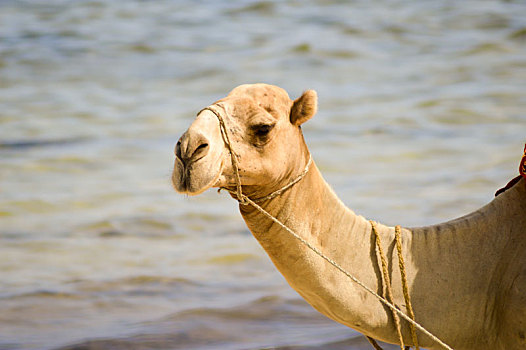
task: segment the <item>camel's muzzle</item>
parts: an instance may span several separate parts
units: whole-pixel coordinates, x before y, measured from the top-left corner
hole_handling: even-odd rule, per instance
[[[210,187],[214,185],[220,175],[221,169],[221,157],[223,146],[217,121],[203,113],[203,115],[199,115],[186,132],[181,137],[177,143],[175,149],[175,160],[174,169],[172,175],[172,183],[177,192],[193,195],[201,193]]]
[[[197,133],[193,135],[187,132],[179,139],[176,146],[175,153],[177,158],[181,161],[184,166],[188,165],[194,162],[198,161],[203,158],[207,155],[210,148],[208,139],[201,133]]]

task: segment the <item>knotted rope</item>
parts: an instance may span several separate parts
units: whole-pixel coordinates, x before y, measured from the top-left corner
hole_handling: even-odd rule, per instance
[[[374,338],[367,336],[366,337],[366,338],[375,349],[376,350],[383,350],[382,348],[377,342]]]
[[[209,110],[218,118],[224,142],[230,153],[236,181],[236,194],[238,202],[243,205],[251,205],[261,213],[286,231],[320,257],[326,261],[385,305],[416,328],[428,336],[447,350],[454,350],[437,337],[431,333],[418,323],[398,309],[394,304],[383,297],[379,295],[347,271],[336,262],[312,245],[283,223],[260,206],[254,201],[242,193],[241,182],[239,174],[237,155],[235,153],[230,142],[226,126],[223,119],[219,113],[212,108],[206,107],[197,114],[205,110]],[[300,179],[293,183],[296,183],[303,178],[308,171],[311,159],[310,159]],[[294,185],[289,184],[276,192],[280,191],[280,193]]]
[[[402,253],[401,236],[401,228],[398,224],[395,228],[395,238],[398,256],[402,284],[407,313],[412,320],[415,320],[414,312],[412,308],[408,287],[405,264]],[[379,252],[383,276],[387,293],[387,299],[384,292],[384,297],[390,302],[394,304],[394,300],[392,292],[391,283],[387,266],[386,256],[383,251],[379,234],[378,234],[375,222],[369,219],[375,237],[375,241]],[[404,350],[404,345],[400,322],[398,315],[392,310],[395,325],[400,342],[401,350]],[[416,350],[419,350],[418,340],[414,323],[410,323],[411,334],[412,340]],[[376,348],[374,343],[369,340]]]
[[[392,292],[390,279],[387,264],[386,257],[383,251],[381,243],[380,237],[376,228],[376,224],[371,220],[369,220],[373,232],[375,236],[375,241],[379,252],[381,263],[381,269],[385,288],[383,297],[389,301],[390,303],[394,304],[394,298]],[[401,350],[404,350],[404,343],[402,334],[401,329],[400,320],[397,313],[393,309],[391,310],[397,333],[399,339],[400,345]]]
[[[415,317],[408,289],[408,285],[407,280],[405,264],[402,253],[402,247],[401,228],[398,224],[395,228],[395,233],[396,243],[399,261],[399,265],[401,276],[404,297],[406,305],[406,311],[409,317],[413,320],[415,320]],[[412,340],[416,350],[419,350],[418,340],[415,327],[411,322],[410,324],[411,334]]]

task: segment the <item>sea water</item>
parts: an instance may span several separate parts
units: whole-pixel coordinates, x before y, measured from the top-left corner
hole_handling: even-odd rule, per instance
[[[369,348],[359,334],[318,314],[287,285],[243,223],[234,200],[213,190],[194,198],[176,194],[170,184],[174,144],[200,110],[242,83],[265,82],[283,86],[294,99],[306,89],[315,89],[319,96],[319,113],[302,127],[315,162],[343,201],[357,213],[391,225],[417,226],[435,223],[464,215],[490,201],[494,192],[516,174],[526,135],[526,4],[522,1],[379,1],[248,1],[148,1],[90,0],[0,1],[0,349],[49,349],[62,347],[83,349],[249,349],[289,347],[308,349]]]

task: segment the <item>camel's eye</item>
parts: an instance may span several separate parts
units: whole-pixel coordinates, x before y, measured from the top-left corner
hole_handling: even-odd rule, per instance
[[[267,135],[268,137],[269,132],[273,129],[274,125],[264,124],[258,124],[251,127],[251,128],[255,136],[259,138],[265,138]]]

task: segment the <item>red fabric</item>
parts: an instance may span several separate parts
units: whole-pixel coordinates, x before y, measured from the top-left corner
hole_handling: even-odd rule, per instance
[[[505,187],[500,189],[495,193],[495,197],[499,195],[515,185],[520,180],[521,176],[525,179],[526,179],[526,145],[525,143],[524,152],[524,153],[520,162],[519,169],[519,171],[520,175],[510,181]]]
[[[501,194],[507,190],[512,187],[517,183],[518,183],[521,178],[521,176],[519,175],[511,180],[506,186],[500,189],[495,193],[495,197]]]
[[[524,153],[519,167],[519,171],[522,177],[524,177],[526,180],[526,145],[525,143]]]

